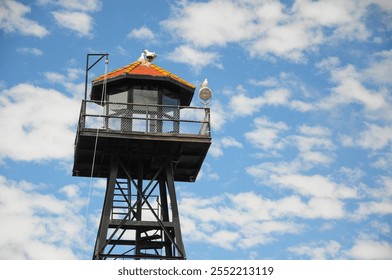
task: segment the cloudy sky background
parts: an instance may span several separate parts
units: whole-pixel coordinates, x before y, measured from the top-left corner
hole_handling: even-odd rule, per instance
[[[184,242],[189,259],[392,259],[392,26],[392,2],[388,0],[366,0],[284,1],[264,0],[152,1],[46,0],[26,1],[0,0],[0,225],[0,259],[91,259],[104,193],[105,181],[72,177],[73,146],[81,101],[84,95],[84,71],[87,53],[109,53],[109,71],[136,61],[144,47],[159,54],[154,63],[197,85],[207,77],[215,95],[212,104],[213,143],[197,181],[191,184],[177,183]],[[91,77],[104,74],[104,65],[100,62],[90,73]],[[195,97],[193,105],[201,105]]]

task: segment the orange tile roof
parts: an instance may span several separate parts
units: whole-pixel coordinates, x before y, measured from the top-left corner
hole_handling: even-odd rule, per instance
[[[112,71],[107,74],[107,79],[113,78],[118,76],[127,74],[138,75],[169,77],[183,84],[192,88],[196,88],[194,85],[184,80],[178,76],[154,64],[150,63],[148,65],[140,61],[137,61],[130,64]],[[98,82],[105,79],[105,75],[102,75],[93,80],[93,83]]]

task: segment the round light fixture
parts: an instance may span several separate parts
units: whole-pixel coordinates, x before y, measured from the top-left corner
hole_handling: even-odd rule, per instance
[[[200,87],[199,94],[198,92],[199,97],[204,105],[208,104],[211,100],[212,96],[212,92],[210,88],[206,87],[202,87],[201,89]]]

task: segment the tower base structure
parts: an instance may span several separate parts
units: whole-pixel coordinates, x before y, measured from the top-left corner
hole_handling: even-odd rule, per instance
[[[143,158],[133,162],[131,167],[118,156],[112,156],[110,163],[110,175],[107,179],[106,193],[94,251],[93,259],[99,260],[110,259],[185,259],[186,256],[181,233],[179,215],[174,182],[173,162],[169,160],[162,162],[150,181],[145,179]],[[137,178],[131,175],[135,173],[137,169]]]

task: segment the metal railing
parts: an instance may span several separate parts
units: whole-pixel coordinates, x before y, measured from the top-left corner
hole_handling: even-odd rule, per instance
[[[180,134],[210,137],[210,108],[183,106],[151,105],[129,103],[118,103],[110,102],[98,103],[88,100],[83,100],[80,113],[78,132],[84,129],[100,129],[110,131],[115,131],[129,133],[160,134]]]

